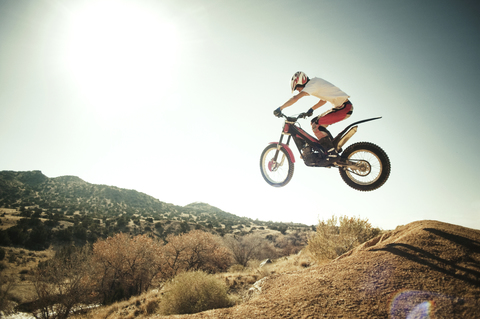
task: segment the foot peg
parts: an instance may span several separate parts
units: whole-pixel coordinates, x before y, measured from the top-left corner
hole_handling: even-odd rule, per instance
[[[334,148],[332,148],[327,151],[327,160],[334,159],[336,159],[338,157],[338,153],[336,152]]]

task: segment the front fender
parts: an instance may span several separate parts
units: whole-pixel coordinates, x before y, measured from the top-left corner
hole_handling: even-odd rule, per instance
[[[294,164],[295,162],[295,158],[292,151],[287,144],[281,143],[280,145],[286,150],[289,157]],[[268,144],[273,144],[277,145],[280,143],[276,142],[272,142]]]

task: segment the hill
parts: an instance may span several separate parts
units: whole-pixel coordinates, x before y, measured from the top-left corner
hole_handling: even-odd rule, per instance
[[[75,176],[65,176],[49,178],[40,171],[19,172],[9,171],[0,171],[0,206],[2,210],[0,228],[0,246],[8,246],[12,245],[37,250],[45,249],[53,242],[67,243],[74,241],[80,243],[93,242],[99,238],[105,238],[121,231],[136,234],[148,233],[164,239],[168,234],[177,234],[187,232],[192,229],[200,229],[222,235],[229,233],[245,234],[249,232],[261,229],[277,230],[283,233],[288,229],[311,230],[311,227],[302,224],[266,222],[244,217],[240,217],[204,203],[194,203],[184,206],[179,206],[167,203],[141,192],[111,186],[91,184]]]
[[[337,318],[480,318],[480,231],[436,221],[418,221],[395,229],[365,243],[328,264],[311,267],[302,271],[273,275],[263,282],[260,294],[246,303],[230,308],[213,310],[193,315],[173,316],[177,318],[316,318],[324,317]]]

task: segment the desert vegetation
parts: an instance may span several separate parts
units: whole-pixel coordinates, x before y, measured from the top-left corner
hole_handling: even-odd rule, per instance
[[[0,307],[4,314],[14,311],[28,312],[37,318],[65,318],[73,316],[85,318],[133,318],[158,314],[188,313],[238,304],[252,297],[252,285],[260,279],[283,272],[299,270],[330,260],[380,233],[365,220],[345,216],[320,222],[316,227],[298,224],[266,222],[236,216],[204,203],[195,203],[182,207],[164,203],[139,192],[101,185],[92,185],[72,176],[50,179],[38,172],[0,172]],[[195,287],[194,291],[182,287]]]
[[[313,227],[301,224],[262,221],[234,215],[204,203],[194,203],[184,206],[169,204],[142,193],[110,186],[90,184],[73,175],[54,178],[48,178],[39,171],[23,172],[1,171],[0,176],[0,213],[0,246],[22,247],[31,250],[43,250],[53,245],[79,245],[92,244],[99,239],[105,239],[120,232],[134,235],[145,234],[163,239],[170,235],[178,235],[194,229],[201,230],[222,236],[229,234],[240,236],[251,233],[269,230],[285,235],[291,231],[310,232]]]
[[[316,228],[315,234],[310,237],[308,241],[307,249],[311,256],[318,262],[333,259],[349,251],[359,245],[379,235],[382,231],[378,228],[374,228],[368,221],[368,219],[362,219],[359,217],[338,216],[333,216],[329,219],[325,220],[320,220]]]
[[[194,277],[207,285],[205,292],[199,285],[197,290],[206,294],[223,294],[221,287],[225,286],[225,292],[236,292],[236,298],[229,296],[226,305],[232,305],[235,300],[239,300],[245,289],[259,279],[267,275],[264,270],[260,271],[259,261],[253,257],[268,256],[272,259],[281,255],[282,247],[275,251],[275,246],[269,239],[256,236],[246,236],[256,239],[248,242],[256,253],[251,255],[247,265],[237,264],[227,244],[239,240],[232,237],[226,238],[199,230],[193,230],[185,234],[169,235],[165,241],[146,235],[132,235],[120,233],[106,239],[100,239],[92,245],[76,246],[64,246],[58,249],[52,257],[38,262],[37,266],[25,271],[32,283],[32,289],[35,293],[33,301],[21,303],[16,309],[33,314],[36,318],[66,318],[74,312],[81,311],[93,305],[107,305],[131,298],[165,286],[176,291],[171,282],[182,281],[176,277],[189,273],[195,273]],[[14,282],[3,280],[1,288],[5,302]],[[206,303],[200,300],[195,309],[202,309],[223,303]],[[179,298],[181,290],[171,294],[169,298]],[[178,307],[163,311],[168,314]],[[268,247],[268,251],[262,251],[262,247]],[[183,305],[185,301],[180,300],[178,305]],[[2,306],[5,311],[9,309],[6,305]],[[278,234],[283,239],[285,235]],[[219,280],[222,284],[216,285]],[[160,304],[160,299],[155,302]]]
[[[118,304],[130,300],[136,300],[131,307],[133,317],[154,313],[173,314],[191,313],[211,309],[231,306],[249,298],[250,288],[259,279],[278,273],[306,268],[315,263],[325,262],[343,252],[337,247],[345,247],[347,241],[353,247],[379,233],[379,229],[373,229],[365,219],[344,217],[334,217],[326,221],[319,221],[316,233],[310,236],[305,252],[284,256],[285,247],[301,242],[298,233],[261,236],[257,234],[248,234],[241,237],[232,235],[221,236],[200,230],[195,230],[177,235],[170,234],[165,240],[146,235],[134,235],[119,233],[106,239],[98,239],[93,245],[75,246],[65,246],[58,250],[52,258],[42,261],[31,271],[35,297],[35,301],[21,304],[18,309],[32,314],[37,318],[66,318],[73,315],[89,318],[100,311],[115,313],[119,311]],[[330,247],[317,244],[326,241]],[[90,305],[103,305],[92,310]],[[150,296],[148,300],[138,298],[146,295]],[[151,291],[158,291],[154,298]],[[265,259],[271,263],[259,263]],[[87,314],[78,314],[88,310]]]
[[[227,295],[227,287],[225,283],[214,276],[201,271],[195,271],[191,272],[185,272],[178,275],[165,286],[165,291],[159,306],[161,313],[166,315],[175,314],[188,314],[200,312],[205,310],[228,307],[234,304],[233,300]]]

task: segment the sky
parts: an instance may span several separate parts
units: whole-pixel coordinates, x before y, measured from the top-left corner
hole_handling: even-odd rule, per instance
[[[137,190],[165,202],[183,206],[193,202],[204,202],[236,215],[266,221],[291,222],[313,225],[332,216],[354,216],[369,220],[373,226],[387,230],[419,220],[437,220],[480,230],[480,172],[474,161],[480,157],[479,134],[480,107],[476,100],[480,86],[480,5],[478,1],[414,0],[391,1],[373,0],[234,0],[0,0],[0,170],[26,171],[39,170],[49,177],[75,175],[87,182]],[[328,127],[334,136],[352,122],[382,115],[381,120],[361,124],[351,143],[366,141],[380,145],[389,156],[392,167],[390,178],[381,188],[371,192],[359,192],[345,185],[337,169],[313,168],[303,164],[294,145],[295,171],[291,182],[282,188],[271,187],[262,178],[259,165],[260,155],[269,142],[279,141],[283,121],[273,116],[273,111],[291,97],[290,78],[299,69],[311,77],[321,77],[349,93],[355,111],[350,118]],[[292,115],[305,111],[319,101],[313,97],[306,97],[283,112]],[[299,122],[311,134],[309,120]],[[328,110],[328,103],[314,114]]]

